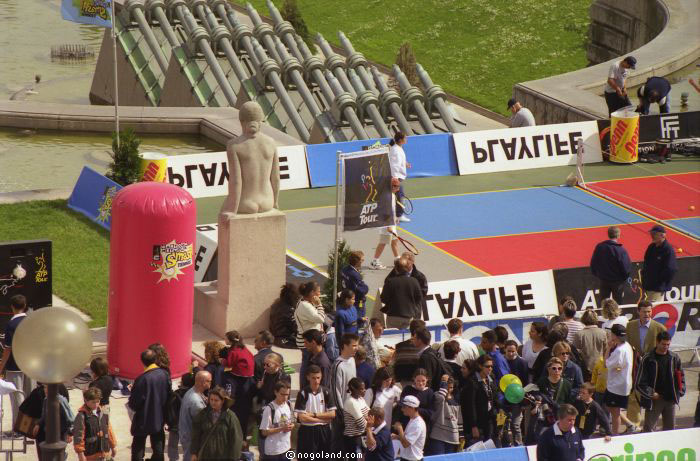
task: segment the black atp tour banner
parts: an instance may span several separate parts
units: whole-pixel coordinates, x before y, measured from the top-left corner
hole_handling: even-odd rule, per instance
[[[653,151],[653,147],[651,144],[655,143],[657,139],[664,139],[679,140],[700,137],[700,111],[690,111],[686,112],[640,116],[639,137],[639,146],[640,152],[649,151]],[[597,121],[598,125],[602,149],[607,152],[610,147],[610,119],[601,119]]]
[[[582,267],[578,268],[560,269],[553,271],[557,299],[561,299],[565,296],[572,296],[580,309],[600,307],[599,280],[593,276],[589,267]],[[678,270],[673,280],[671,289],[665,294],[664,301],[669,302],[677,302],[700,299],[700,256],[677,258]],[[622,304],[637,304],[640,300],[641,290],[634,291],[626,284]],[[642,263],[633,263],[634,272],[633,277],[639,278],[638,269]]]
[[[391,179],[391,171],[388,158],[388,151],[385,147],[354,154],[341,155],[344,168],[344,231],[352,231],[375,227],[383,227],[395,224],[394,211],[392,204]]]
[[[26,241],[0,242],[0,335],[4,335],[5,328],[12,316],[10,305],[10,297],[19,294],[26,296],[28,307],[36,309],[52,305],[52,254],[51,240],[31,240]]]

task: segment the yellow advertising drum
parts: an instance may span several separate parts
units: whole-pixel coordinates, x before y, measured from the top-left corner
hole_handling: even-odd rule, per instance
[[[167,155],[162,153],[150,152],[143,152],[141,156],[140,181],[166,182],[167,162]]]
[[[639,113],[635,112],[632,108],[624,108],[612,113],[611,118],[610,153],[610,161],[615,163],[628,164],[638,162],[639,119]]]

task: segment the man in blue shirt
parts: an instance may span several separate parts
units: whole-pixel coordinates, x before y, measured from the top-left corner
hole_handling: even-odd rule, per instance
[[[497,344],[497,336],[494,330],[489,330],[482,333],[480,346],[493,360],[494,369],[493,367],[494,380],[498,386],[501,377],[510,373],[510,370],[507,362],[503,354],[499,350]]]
[[[545,430],[540,436],[537,445],[537,461],[583,461],[585,456],[585,450],[580,432],[575,427],[575,423],[578,412],[571,404],[561,404],[558,411],[558,421],[550,427]]]
[[[369,410],[367,418],[368,422],[366,431],[367,435],[367,452],[365,458],[366,461],[394,461],[394,450],[391,438],[390,430],[385,421],[385,417],[384,410],[380,407],[375,407]]]
[[[670,100],[671,84],[666,78],[654,76],[649,78],[638,90],[637,94],[639,98],[639,104],[636,111],[648,116],[651,103],[658,103],[660,113],[669,113],[671,108]]]

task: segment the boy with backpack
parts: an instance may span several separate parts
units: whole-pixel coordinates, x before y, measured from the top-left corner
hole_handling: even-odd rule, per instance
[[[109,419],[109,415],[102,412],[99,405],[102,395],[100,389],[93,387],[83,391],[84,404],[78,411],[74,421],[73,435],[74,439],[74,448],[78,456],[79,461],[94,460],[100,460],[116,457],[116,440]]]
[[[294,427],[293,412],[290,404],[288,400],[290,395],[290,387],[285,381],[278,381],[274,387],[275,399],[264,407],[262,415],[262,421],[260,425],[261,434],[264,436],[264,440],[261,444],[262,448],[261,459],[268,461],[287,461],[286,453],[291,449],[291,432]]]

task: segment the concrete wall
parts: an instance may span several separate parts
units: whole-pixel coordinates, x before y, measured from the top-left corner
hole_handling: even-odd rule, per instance
[[[590,37],[587,53],[589,62],[596,64],[610,60],[641,47],[650,41],[662,31],[668,21],[668,12],[663,3],[655,0],[595,0],[590,8],[590,14],[591,22],[589,31]]]
[[[640,15],[636,28],[645,29],[640,24],[648,24],[648,15],[656,11],[666,11],[665,29],[652,40],[632,53],[638,60],[637,69],[632,72],[627,82],[628,87],[636,86],[652,76],[662,76],[667,75],[692,63],[700,57],[700,35],[698,31],[698,18],[700,18],[700,0],[608,0],[602,0],[607,4],[619,5],[634,4],[627,13]],[[543,79],[515,84],[514,96],[533,112],[538,124],[562,123],[609,117],[602,92],[612,60],[583,69]]]
[[[232,108],[210,108],[124,107],[120,106],[120,129],[131,128],[138,133],[151,134],[199,134],[223,145],[242,134],[242,129],[238,119],[239,110]],[[28,129],[57,130],[85,132],[114,132],[114,107],[102,106],[59,104],[25,101],[0,101],[0,127],[8,127]],[[278,145],[299,145],[299,140],[269,126],[264,124],[262,131],[274,139]]]

